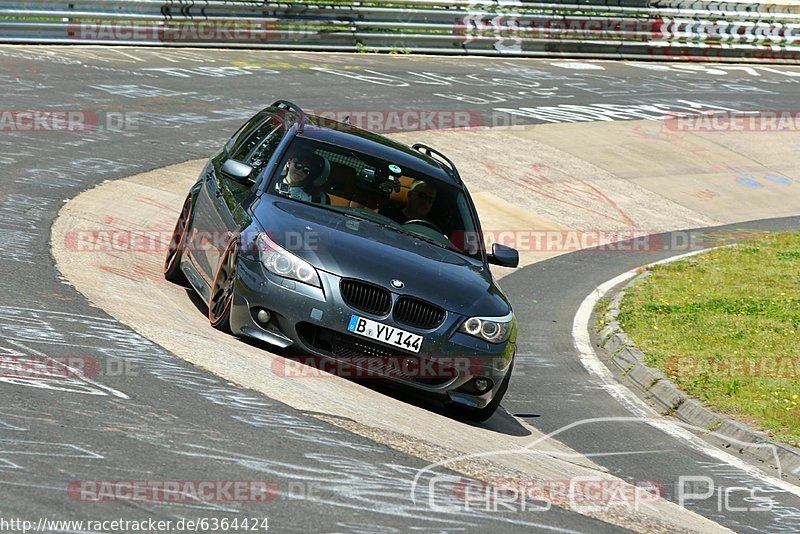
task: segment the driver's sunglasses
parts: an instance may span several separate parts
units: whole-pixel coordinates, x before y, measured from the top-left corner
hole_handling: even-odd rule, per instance
[[[417,196],[424,200],[425,200],[430,203],[434,203],[436,199],[436,197],[432,195],[426,194],[419,191],[411,191],[411,193],[413,193]]]
[[[310,174],[312,170],[311,167],[297,160],[294,164],[294,168],[298,170],[303,171],[306,175]]]

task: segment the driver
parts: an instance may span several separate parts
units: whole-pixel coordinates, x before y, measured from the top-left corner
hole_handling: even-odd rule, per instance
[[[325,159],[311,150],[302,148],[290,156],[281,174],[281,179],[276,185],[277,191],[298,200],[329,204],[328,196],[319,189],[326,182],[330,168]]]
[[[411,220],[420,219],[425,219],[430,212],[437,198],[437,189],[433,185],[421,180],[415,180],[411,185],[408,195],[406,205],[402,210],[392,207],[384,211],[383,214],[401,223]]]

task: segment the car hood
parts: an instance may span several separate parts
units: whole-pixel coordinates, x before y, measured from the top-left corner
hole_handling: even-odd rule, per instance
[[[509,312],[510,306],[494,281],[487,267],[480,262],[457,253],[371,222],[358,219],[341,213],[296,201],[278,199],[260,203],[255,212],[255,217],[274,242],[310,263],[318,269],[342,277],[368,281],[399,294],[411,295],[439,305],[449,311],[466,315],[501,316]],[[392,280],[401,280],[405,286],[401,289],[393,288],[390,284]]]

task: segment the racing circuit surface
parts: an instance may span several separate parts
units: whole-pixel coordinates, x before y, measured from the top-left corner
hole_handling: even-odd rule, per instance
[[[401,132],[395,138],[432,144],[454,158],[475,197],[485,230],[521,232],[532,228],[618,231],[633,228],[659,232],[729,224],[720,231],[796,229],[798,140],[795,132],[681,135],[654,118],[670,110],[786,110],[797,102],[800,68],[680,65],[278,53],[97,48],[0,47],[5,108],[77,111],[96,119],[90,132],[4,131],[0,141],[5,175],[0,192],[0,263],[4,272],[0,348],[4,356],[90,362],[98,370],[89,378],[1,378],[2,517],[65,519],[267,517],[273,530],[335,532],[517,531],[714,530],[789,532],[800,529],[800,490],[741,461],[662,421],[631,421],[642,410],[584,368],[574,342],[573,321],[582,302],[598,285],[634,267],[681,253],[680,233],[662,235],[661,246],[644,251],[578,251],[530,247],[522,253],[528,267],[498,274],[520,320],[520,352],[503,412],[483,425],[467,425],[374,385],[333,378],[291,379],[274,372],[279,356],[209,329],[202,308],[182,290],[160,279],[161,252],[82,251],[67,237],[76,230],[169,229],[200,165],[245,119],[277,98],[287,98],[313,111],[433,110],[441,117],[470,117],[469,126],[497,126],[492,130]],[[539,509],[460,507],[454,483],[464,477],[563,480],[589,475],[663,486],[666,499],[635,510],[567,505]],[[266,502],[129,501],[89,502],[77,490],[82,482],[107,481],[262,481],[273,489]],[[686,476],[709,477],[714,498],[692,499],[679,510],[676,482]],[[527,446],[537,453],[510,454]],[[375,128],[397,126],[376,119]]]

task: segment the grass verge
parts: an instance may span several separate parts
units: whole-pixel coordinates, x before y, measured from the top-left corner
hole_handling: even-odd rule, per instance
[[[768,236],[654,268],[649,276],[628,291],[621,305],[620,324],[646,356],[646,363],[661,370],[686,392],[718,411],[726,413],[766,430],[776,439],[796,446],[800,445],[800,233],[786,233]]]

